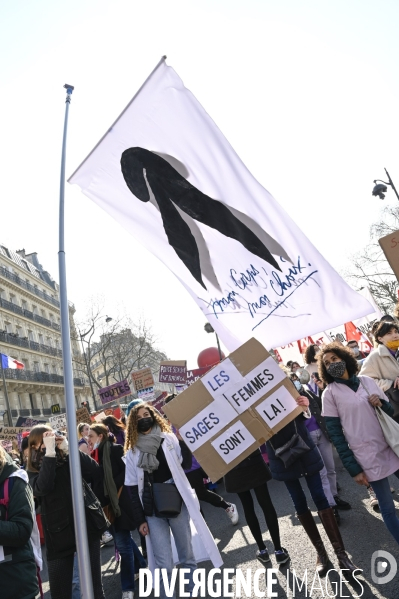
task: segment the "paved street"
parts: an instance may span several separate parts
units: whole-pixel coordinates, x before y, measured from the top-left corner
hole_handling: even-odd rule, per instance
[[[315,552],[293,512],[292,504],[284,484],[273,481],[268,484],[279,518],[283,546],[287,547],[292,559],[288,568],[284,567],[276,574],[277,582],[273,589],[277,594],[278,599],[295,596],[301,599],[310,597],[318,599],[324,597],[355,597],[359,594],[366,599],[376,598],[399,599],[399,575],[387,584],[379,585],[373,582],[371,576],[371,557],[374,551],[381,549],[390,552],[399,563],[399,549],[386,529],[379,514],[369,508],[367,491],[354,483],[337,460],[338,479],[342,488],[341,495],[352,504],[352,510],[346,512],[341,511],[342,521],[341,532],[348,551],[357,565],[364,570],[364,576],[360,578],[364,588],[351,586],[344,583],[340,592],[339,576],[332,573],[331,583],[322,582],[324,588],[319,588],[317,579],[312,591],[314,572]],[[222,554],[226,568],[243,569],[251,568],[253,572],[261,567],[255,558],[256,546],[247,526],[243,526],[244,521],[240,504],[238,505],[241,520],[237,526],[233,528],[223,512],[205,504],[203,508],[207,521]],[[113,544],[102,549],[104,585],[106,599],[121,599],[121,594],[118,568],[114,558]],[[294,569],[299,581],[303,581],[304,570],[308,568],[308,587],[307,592],[296,587],[295,594],[287,588],[287,576],[291,582]],[[339,567],[316,515],[318,524],[335,567]],[[390,482],[396,490],[395,497],[399,503],[399,481],[393,476]],[[218,490],[227,500],[236,502],[236,496],[225,493],[222,485]],[[266,591],[265,576],[263,576],[259,585],[262,592]],[[268,549],[273,550],[267,531],[264,535]],[[262,530],[266,530],[263,516],[258,509]],[[45,582],[45,599],[50,599],[47,582]],[[201,565],[209,570],[212,566],[207,562]],[[310,501],[311,510],[316,514],[314,506]],[[276,566],[272,559],[271,568]],[[251,597],[256,597],[252,589]]]

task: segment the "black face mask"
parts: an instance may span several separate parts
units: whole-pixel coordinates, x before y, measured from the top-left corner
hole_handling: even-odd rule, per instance
[[[154,421],[153,417],[147,417],[145,418],[141,418],[138,422],[138,431],[142,433],[146,432],[150,429],[151,429],[154,423]]]

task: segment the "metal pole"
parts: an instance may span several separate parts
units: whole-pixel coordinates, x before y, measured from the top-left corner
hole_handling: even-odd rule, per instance
[[[384,168],[385,171],[387,175],[388,179],[390,185],[394,191],[396,195],[398,200],[399,200],[399,195],[397,191],[389,174],[386,168]]]
[[[69,107],[74,87],[66,84],[65,87],[67,91],[62,150],[60,186],[59,223],[59,286],[61,321],[61,331],[63,355],[65,399],[69,441],[69,458],[73,505],[75,534],[78,559],[80,582],[80,588],[83,599],[94,599],[87,534],[86,521],[83,493],[81,468],[76,425],[76,415],[73,378],[68,299],[67,294],[65,250],[64,236],[65,186],[65,171],[67,131]]]
[[[92,395],[92,397],[94,404],[95,411],[97,411],[97,407],[96,398],[93,387],[91,376],[91,369],[89,372],[89,367],[86,354],[84,350],[83,342],[83,338],[80,332],[79,330],[79,333],[81,342],[82,350],[84,357],[88,376]]]
[[[224,360],[223,359],[222,353],[220,345],[219,338],[216,332],[215,332],[217,343],[219,355],[220,361]]]
[[[9,424],[8,424],[11,428],[13,425],[12,415],[9,401],[8,392],[5,378],[4,369],[2,366],[1,357],[0,359],[0,364],[2,372],[3,386],[4,393],[5,397],[7,412]]]

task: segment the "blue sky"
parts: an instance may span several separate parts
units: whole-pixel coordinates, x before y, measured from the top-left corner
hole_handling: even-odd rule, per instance
[[[0,3],[1,115],[1,155],[2,240],[15,249],[36,250],[46,268],[57,278],[57,227],[59,168],[64,108],[64,82],[76,85],[70,115],[67,174],[73,171],[115,119],[163,54],[221,129],[253,174],[275,197],[337,270],[345,268],[349,256],[367,243],[369,226],[378,216],[383,203],[371,197],[374,178],[383,178],[385,165],[399,188],[399,132],[398,113],[399,3],[392,1],[216,1],[150,1],[143,3],[123,0],[17,1]],[[107,313],[117,312],[120,302],[133,317],[141,313],[153,322],[161,346],[174,360],[187,358],[193,367],[198,352],[210,343],[203,329],[204,317],[169,272],[74,187],[67,187],[67,256],[69,295],[82,316],[90,295],[104,294]],[[142,277],[143,261],[151,265],[152,277]],[[155,299],[161,291],[165,298],[161,311]],[[391,191],[385,201],[396,202]]]

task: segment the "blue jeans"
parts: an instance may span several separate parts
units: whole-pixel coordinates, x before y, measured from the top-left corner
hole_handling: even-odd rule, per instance
[[[171,531],[172,531],[181,567],[190,570],[189,581],[184,590],[191,595],[194,585],[192,577],[194,571],[197,567],[193,551],[189,514],[186,506],[183,502],[181,513],[175,518],[168,519],[152,516],[147,518],[152,548],[154,555],[156,568],[164,568],[167,570],[168,580],[170,583],[173,567],[173,561],[171,541]],[[160,599],[166,599],[166,595],[161,574],[160,593]],[[174,592],[173,598],[177,597]]]
[[[378,501],[380,510],[385,524],[388,530],[399,545],[399,520],[396,514],[394,501],[393,500],[388,477],[375,481],[369,483],[374,491]],[[399,479],[399,470],[393,474]]]
[[[74,559],[73,571],[72,588],[72,599],[81,599],[79,574],[78,561],[77,555],[75,552]]]
[[[138,572],[139,568],[145,568],[147,567],[147,563],[145,559],[140,551],[132,537],[131,540],[131,544],[134,557],[134,566],[135,572]]]
[[[330,508],[330,506],[324,492],[321,477],[319,472],[314,474],[305,476],[305,477],[310,493],[318,511]],[[296,510],[297,515],[301,515],[305,513],[309,510],[306,497],[299,479],[291,481],[284,481],[287,488],[290,494]]]
[[[135,574],[133,541],[129,530],[122,530],[116,531],[112,525],[110,531],[114,538],[115,545],[120,555],[121,560],[120,565],[121,587],[123,591],[135,591]]]

